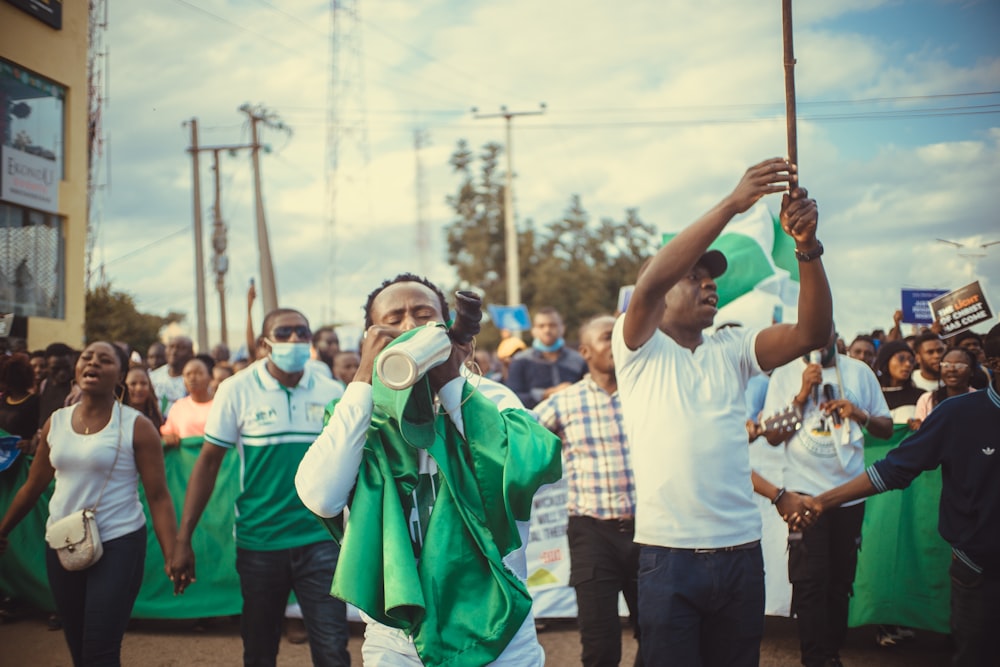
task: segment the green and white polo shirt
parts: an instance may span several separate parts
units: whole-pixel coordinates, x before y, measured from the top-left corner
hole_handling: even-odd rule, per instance
[[[235,448],[240,458],[240,493],[236,501],[236,544],[242,548],[261,551],[291,548],[331,539],[329,532],[301,502],[295,489],[294,478],[301,459],[322,430],[326,403],[343,395],[343,388],[332,380],[313,373],[308,367],[295,388],[284,387],[267,371],[266,360],[261,360],[219,385],[206,425],[205,441],[226,448]]]

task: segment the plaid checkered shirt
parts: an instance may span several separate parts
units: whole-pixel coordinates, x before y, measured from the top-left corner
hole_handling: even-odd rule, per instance
[[[610,395],[595,383],[588,374],[583,379],[564,390],[554,394],[535,407],[534,412],[540,423],[561,438],[563,445],[563,468],[568,487],[568,510],[570,515],[582,515],[604,520],[635,517],[635,487],[629,449],[626,440],[620,397],[617,391]]]

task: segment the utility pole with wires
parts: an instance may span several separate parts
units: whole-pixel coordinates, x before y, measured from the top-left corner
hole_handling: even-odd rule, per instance
[[[191,135],[191,143],[188,151],[192,157],[193,212],[194,242],[195,255],[194,259],[195,267],[197,326],[197,341],[198,349],[203,352],[208,349],[207,320],[205,298],[203,244],[201,209],[199,157],[198,130],[197,119],[193,118],[189,121],[185,121],[184,125],[190,127]]]
[[[225,293],[225,275],[228,271],[228,257],[226,253],[228,244],[227,235],[227,228],[222,216],[221,205],[221,177],[220,152],[226,151],[230,156],[234,156],[241,150],[253,150],[253,144],[241,145],[206,146],[198,148],[202,152],[210,151],[213,155],[214,189],[212,245],[213,249],[212,267],[216,277],[215,283],[219,301],[220,315],[220,335],[221,341],[228,344],[228,332]]]
[[[506,168],[504,194],[505,252],[506,263],[507,305],[521,305],[518,231],[513,212],[513,180],[512,145],[512,118],[519,116],[543,115],[546,111],[546,103],[539,104],[539,110],[515,112],[508,110],[506,106],[500,106],[500,113],[480,114],[475,106],[471,109],[475,119],[504,118],[506,123]]]
[[[276,114],[260,104],[252,105],[245,103],[239,107],[239,111],[247,114],[251,128],[251,152],[254,175],[256,222],[260,267],[260,278],[263,308],[266,313],[278,308],[277,290],[265,217],[261,184],[260,163],[259,154],[262,147],[269,150],[260,144],[258,125],[262,123],[267,127],[291,134],[291,128],[285,125]]]
[[[110,136],[106,135],[103,123],[104,110],[109,103],[109,69],[110,49],[104,37],[108,24],[108,0],[91,0],[89,14],[88,85],[88,168],[87,191],[87,224],[85,289],[89,291],[93,274],[93,257],[95,246],[100,236],[100,224],[103,212],[103,203],[97,193],[110,189]],[[101,261],[99,283],[104,284],[104,265]]]

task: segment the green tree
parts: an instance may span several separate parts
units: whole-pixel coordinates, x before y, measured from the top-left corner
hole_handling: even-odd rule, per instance
[[[563,218],[539,230],[530,219],[522,224],[518,236],[522,299],[531,311],[544,306],[553,306],[563,314],[569,338],[575,339],[577,326],[590,316],[615,310],[620,286],[633,283],[639,266],[657,248],[657,236],[654,228],[640,219],[636,209],[627,209],[624,220],[602,219],[599,224],[592,224],[579,196],[573,194]],[[485,304],[506,304],[506,273],[504,235],[504,187],[498,166],[503,147],[494,143],[486,144],[477,157],[463,139],[450,158],[451,167],[461,178],[457,194],[446,198],[456,216],[446,228],[447,261],[456,269],[460,287],[472,286],[483,291]],[[493,347],[499,339],[499,332],[487,326],[480,337],[481,345]]]
[[[497,143],[486,144],[478,157],[481,167],[477,174],[472,172],[475,159],[466,142],[461,140],[449,161],[453,171],[460,175],[461,181],[457,194],[447,197],[447,203],[455,210],[455,220],[445,228],[447,261],[456,269],[460,285],[473,285],[485,291],[484,301],[490,303],[506,303],[505,291],[506,279],[504,244],[504,212],[503,205],[504,189],[497,173],[498,160],[503,148]]]
[[[623,222],[605,218],[596,225],[592,224],[579,195],[572,195],[563,219],[549,224],[541,234],[522,291],[531,311],[547,305],[554,307],[562,314],[567,330],[567,337],[575,342],[578,326],[590,317],[602,313],[613,313],[616,309],[620,287],[633,283],[639,267],[657,249],[655,228],[640,219],[636,209],[628,209]]]
[[[185,315],[181,313],[171,312],[165,317],[139,312],[131,295],[121,291],[114,291],[110,284],[104,284],[88,291],[86,296],[85,315],[85,338],[87,342],[102,340],[126,342],[143,354],[150,344],[159,339],[159,332],[164,325],[184,320]]]

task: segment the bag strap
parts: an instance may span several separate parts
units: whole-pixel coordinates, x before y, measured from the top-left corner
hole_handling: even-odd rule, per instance
[[[92,508],[86,508],[96,513],[99,504],[103,496],[103,494],[109,482],[120,453],[123,433],[123,425],[122,406],[120,402],[116,402],[118,407],[118,438],[114,460],[97,499]]]

